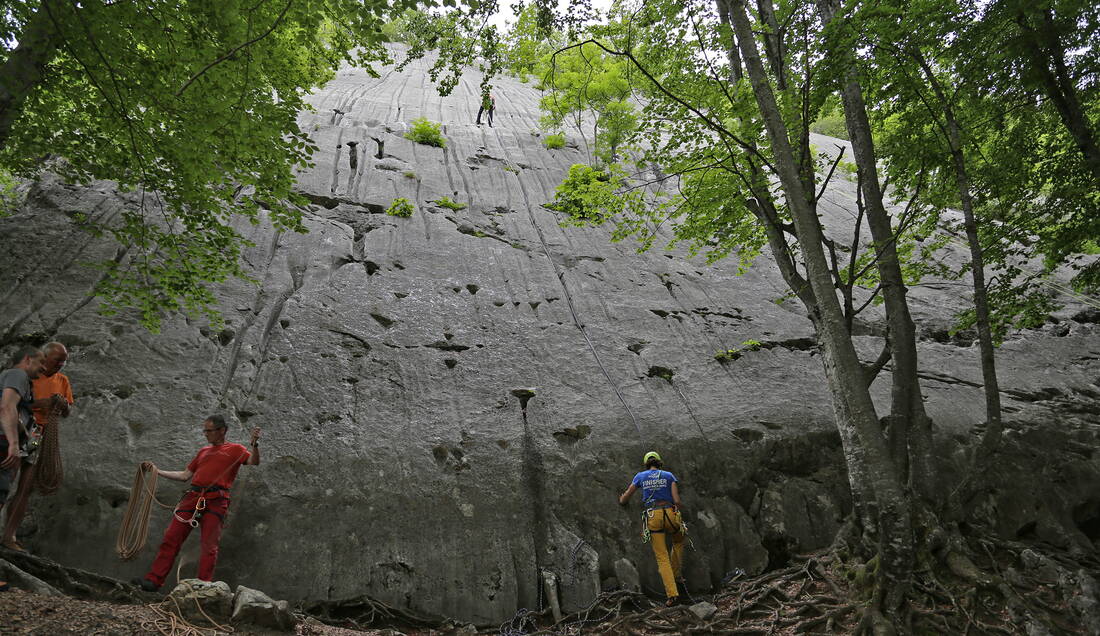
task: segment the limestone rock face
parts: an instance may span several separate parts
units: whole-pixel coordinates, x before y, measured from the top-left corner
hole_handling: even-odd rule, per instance
[[[233,612],[234,606],[234,596],[229,587],[224,581],[217,581],[209,582],[196,579],[182,579],[168,595],[173,601],[173,609],[178,611],[181,617],[188,620],[201,621],[207,625],[211,619],[216,621],[229,619]]]
[[[296,621],[287,601],[283,600],[276,601],[263,592],[243,586],[237,586],[232,601],[232,622],[243,622],[285,631],[292,629]]]
[[[480,76],[468,72],[451,97],[438,97],[420,63],[375,77],[348,69],[311,99],[316,110],[299,118],[320,148],[315,165],[300,175],[300,189],[314,203],[305,213],[309,234],[285,234],[264,223],[238,228],[253,243],[244,265],[257,284],[233,280],[217,288],[227,326],[215,331],[205,321],[172,317],[157,336],[140,328],[132,315],[101,316],[91,295],[99,273],[86,263],[128,256],[108,241],[79,231],[75,212],[110,220],[136,200],[104,183],[77,188],[47,175],[32,188],[25,210],[0,222],[0,340],[6,352],[35,331],[67,343],[77,407],[60,434],[67,481],[56,496],[36,499],[30,549],[67,564],[126,578],[143,574],[171,515],[155,509],[148,548],[134,563],[119,563],[112,551],[134,468],[142,460],[181,470],[204,442],[199,428],[206,414],[224,411],[232,422],[230,440],[245,441],[248,427],[263,426],[262,465],[243,467],[233,493],[216,577],[290,599],[343,599],[365,594],[418,613],[496,624],[540,602],[539,569],[554,570],[565,606],[582,606],[603,580],[637,571],[643,591],[661,590],[650,548],[641,542],[637,500],[626,511],[615,504],[648,449],[658,449],[680,481],[693,546],[686,550],[685,574],[691,588],[708,588],[739,569],[754,573],[779,564],[787,553],[826,545],[851,506],[840,446],[811,325],[766,256],[742,276],[734,261],[709,265],[680,246],[638,254],[633,244],[609,242],[609,228],[564,229],[557,214],[543,207],[572,163],[587,161],[579,137],[558,151],[540,144],[536,90],[511,79],[497,81],[495,128],[474,126]],[[1008,458],[989,475],[996,488],[980,503],[1008,534],[1090,547],[1100,535],[1100,461],[1095,454],[1100,406],[1100,327],[1082,305],[1071,302],[1048,327],[1013,334],[1000,350]],[[935,422],[945,480],[958,474],[962,444],[983,419],[977,347],[946,335],[954,312],[966,306],[965,284],[932,280],[909,291],[919,330],[923,391]],[[853,218],[855,184],[842,182],[822,199],[826,224]],[[446,148],[415,145],[402,136],[412,118],[442,121]],[[870,361],[882,346],[882,318],[872,307],[862,319],[858,347]],[[748,340],[766,345],[721,364],[714,356]],[[397,196],[417,207],[410,219],[382,213]],[[184,577],[195,571],[197,539],[182,553]],[[171,504],[183,488],[161,479],[158,496]],[[889,378],[873,385],[881,409],[888,403]],[[952,246],[942,258],[958,263],[966,250]],[[438,205],[443,196],[466,205],[458,211]]]

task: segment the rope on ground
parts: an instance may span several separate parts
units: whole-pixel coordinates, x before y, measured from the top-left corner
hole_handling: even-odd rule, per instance
[[[156,471],[147,471],[140,465],[137,469],[127,505],[116,541],[116,552],[122,560],[130,560],[144,548],[147,539],[149,520],[153,502],[165,508],[171,507],[157,500],[155,494],[157,475]]]
[[[37,459],[37,465],[32,486],[39,493],[43,495],[52,495],[58,491],[63,480],[63,467],[60,453],[59,436],[59,412],[57,408],[51,408],[48,417]]]
[[[223,625],[211,618],[203,609],[198,599],[194,599],[198,610],[210,623],[212,627],[201,627],[190,622],[182,617],[183,613],[175,597],[170,596],[164,601],[146,606],[155,614],[155,618],[143,621],[141,625],[142,629],[150,633],[159,633],[163,636],[213,636],[217,634],[228,634],[234,631],[233,626]]]

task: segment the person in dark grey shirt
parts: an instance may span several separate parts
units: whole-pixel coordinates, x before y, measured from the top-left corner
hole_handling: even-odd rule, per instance
[[[41,351],[33,347],[21,347],[11,358],[9,368],[0,373],[0,426],[4,435],[0,438],[0,506],[1,508],[20,464],[21,444],[26,441],[33,419],[33,394],[30,381],[40,376],[45,357]]]
[[[42,352],[33,347],[20,347],[10,361],[10,368],[0,372],[0,427],[2,431],[0,438],[0,507],[1,509],[17,476],[21,461],[21,443],[27,439],[29,428],[34,420],[32,411],[33,397],[31,380],[37,378],[42,370],[45,358]],[[0,580],[0,590],[6,590],[9,586],[7,582]]]

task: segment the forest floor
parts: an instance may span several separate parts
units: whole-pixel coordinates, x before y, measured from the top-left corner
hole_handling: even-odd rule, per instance
[[[669,608],[639,593],[621,590],[603,593],[587,608],[553,623],[548,608],[540,612],[522,610],[500,626],[484,626],[475,633],[505,636],[570,636],[578,634],[649,636],[673,634],[713,634],[775,636],[791,634],[853,634],[870,625],[860,587],[866,583],[866,573],[839,558],[834,551],[794,558],[787,567],[726,583],[716,594],[694,596],[682,604]],[[1017,543],[985,541],[981,553],[971,550],[964,566],[918,573],[909,596],[908,619],[911,630],[918,633],[983,634],[1093,634],[1100,608],[1095,595],[1096,559]],[[82,600],[66,596],[48,596],[15,589],[0,594],[0,634],[65,634],[201,636],[230,633],[256,636],[283,633],[248,625],[220,626],[182,622],[169,612],[164,602],[130,603]],[[349,636],[356,633],[374,636],[473,636],[475,628],[452,622],[432,625],[409,620],[409,614],[365,598],[301,615],[293,634],[316,636]]]

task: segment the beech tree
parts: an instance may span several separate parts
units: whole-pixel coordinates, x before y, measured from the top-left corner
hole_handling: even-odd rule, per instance
[[[793,294],[802,302],[816,330],[855,505],[853,532],[839,537],[874,570],[876,583],[862,626],[875,631],[907,630],[907,607],[918,562],[948,569],[966,581],[977,575],[959,541],[943,539],[950,527],[946,520],[960,517],[959,502],[945,496],[960,484],[942,483],[932,467],[932,428],[921,397],[915,327],[906,300],[906,284],[924,273],[920,257],[948,239],[939,228],[946,207],[963,209],[989,404],[986,448],[1000,436],[998,391],[993,363],[995,332],[988,305],[984,242],[997,235],[1002,289],[1018,289],[1013,246],[1025,233],[980,231],[988,213],[1023,190],[1018,187],[993,188],[993,181],[1012,169],[1008,163],[986,162],[976,169],[978,131],[967,126],[997,110],[981,103],[981,81],[966,83],[990,69],[961,65],[964,50],[943,44],[982,26],[976,7],[935,0],[921,3],[842,3],[836,0],[719,0],[687,2],[654,1],[621,7],[611,21],[571,47],[596,47],[636,68],[635,94],[644,107],[635,141],[639,153],[595,176],[575,165],[550,208],[571,213],[573,222],[614,222],[616,239],[633,235],[649,246],[656,226],[673,227],[675,238],[716,259],[734,254],[747,262],[766,244]],[[809,142],[809,127],[832,103],[839,96],[856,168],[857,208],[854,224],[822,223],[817,207],[844,155],[822,161]],[[877,359],[860,359],[853,342],[855,316],[874,302],[882,302],[888,331]],[[890,364],[890,413],[879,418],[868,389],[885,365]],[[900,139],[914,144],[917,130],[940,141],[903,152]],[[900,122],[897,117],[920,108],[921,118]],[[1049,201],[1049,189],[1037,198]]]
[[[307,92],[329,80],[341,62],[364,64],[384,58],[379,33],[385,16],[412,4],[346,0],[256,2],[235,0],[201,3],[36,0],[31,2],[3,2],[0,22],[0,167],[29,179],[46,167],[77,183],[106,178],[135,193],[138,203],[128,207],[119,219],[106,223],[90,218],[75,219],[82,228],[112,236],[124,249],[119,259],[100,264],[103,273],[95,291],[107,312],[135,306],[147,327],[155,329],[165,313],[179,311],[216,316],[211,285],[232,276],[246,277],[238,262],[246,240],[233,228],[234,216],[258,222],[262,209],[280,230],[303,231],[294,191],[295,171],[308,166],[314,145],[295,122]]]

